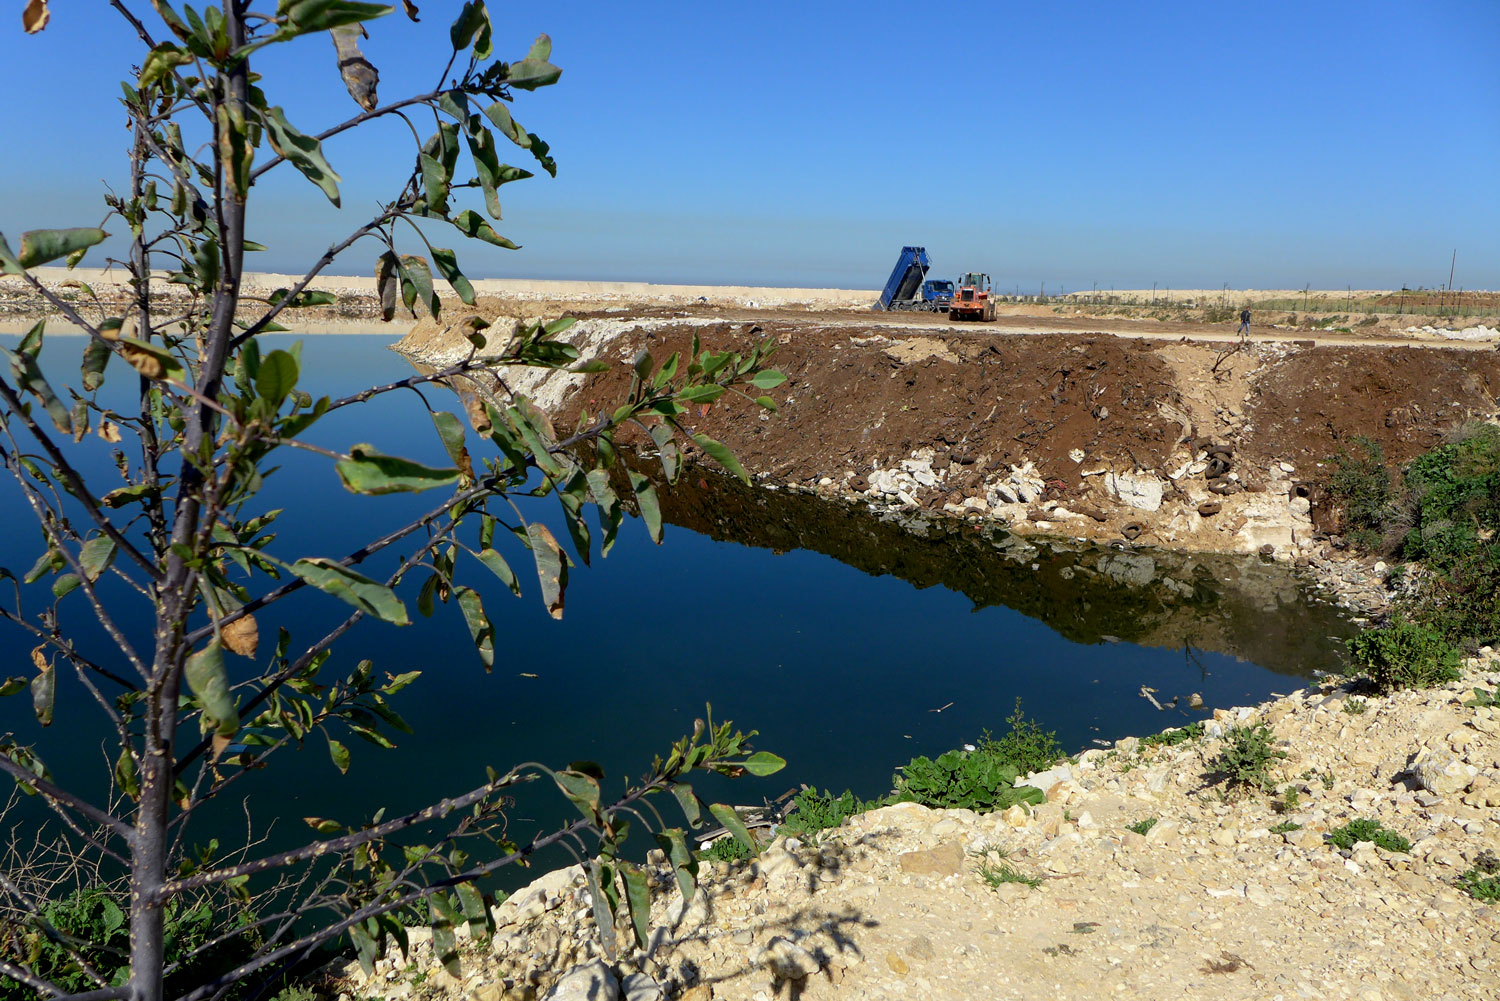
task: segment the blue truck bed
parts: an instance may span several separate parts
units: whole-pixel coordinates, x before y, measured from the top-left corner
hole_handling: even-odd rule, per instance
[[[907,246],[902,248],[898,261],[882,291],[875,308],[885,310],[891,309],[893,303],[914,300],[918,298],[922,284],[930,267],[930,262],[924,247]]]

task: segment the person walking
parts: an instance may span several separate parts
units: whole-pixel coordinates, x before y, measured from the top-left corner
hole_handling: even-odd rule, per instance
[[[1244,338],[1248,338],[1250,326],[1250,321],[1251,315],[1249,309],[1245,307],[1240,314],[1240,326],[1237,331],[1240,336]]]

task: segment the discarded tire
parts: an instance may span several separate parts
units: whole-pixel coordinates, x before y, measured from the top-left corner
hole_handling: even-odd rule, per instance
[[[1200,516],[1205,517],[1210,517],[1221,512],[1222,508],[1221,504],[1217,502],[1204,502],[1198,506],[1197,511]]]
[[[1142,523],[1138,522],[1131,522],[1122,526],[1121,531],[1122,537],[1129,541],[1135,541],[1146,530],[1146,526]]]

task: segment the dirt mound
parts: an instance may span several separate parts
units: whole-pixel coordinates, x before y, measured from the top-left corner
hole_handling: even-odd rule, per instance
[[[1494,414],[1496,394],[1500,389],[1500,356],[1490,353],[1400,348],[1378,350],[1329,346],[1305,348],[1288,353],[1261,373],[1250,389],[1248,413],[1255,432],[1245,440],[1245,450],[1255,456],[1287,458],[1301,466],[1322,462],[1360,436],[1378,442],[1388,458],[1401,463],[1443,442],[1444,436],[1467,419]]]

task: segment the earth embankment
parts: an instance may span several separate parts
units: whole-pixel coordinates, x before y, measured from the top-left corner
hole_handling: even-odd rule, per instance
[[[1500,354],[1466,348],[1324,344],[1302,340],[1223,343],[1078,333],[1019,334],[855,323],[844,317],[731,322],[711,316],[587,317],[566,335],[586,356],[626,362],[645,349],[659,362],[693,348],[747,352],[762,342],[776,347],[772,363],[789,377],[774,393],[778,412],[769,414],[747,398],[729,395],[686,416],[683,423],[728,445],[759,483],[853,499],[893,510],[922,511],[1034,533],[1106,540],[1123,539],[1179,550],[1263,553],[1314,560],[1339,541],[1340,518],[1326,491],[1333,455],[1371,440],[1397,463],[1433,446],[1466,421],[1496,418]],[[581,411],[595,412],[628,391],[629,365],[584,377],[565,373],[507,378],[571,426]],[[450,325],[424,321],[397,347],[423,363],[445,364],[467,353],[469,345]]]

